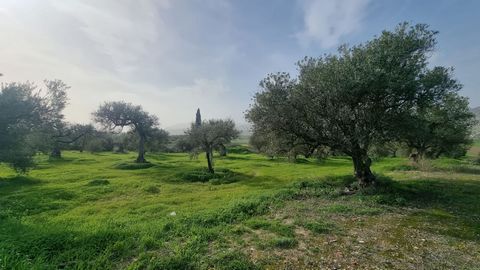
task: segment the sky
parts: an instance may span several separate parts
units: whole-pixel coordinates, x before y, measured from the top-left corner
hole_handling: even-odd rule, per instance
[[[71,87],[68,91],[69,103],[65,113],[68,122],[85,123],[92,121],[91,112],[105,101],[123,100],[143,106],[145,110],[158,116],[163,129],[175,129],[194,121],[196,109],[201,109],[203,119],[218,118],[231,118],[240,124],[245,123],[244,116],[261,79],[269,73],[284,71],[296,74],[295,63],[306,56],[320,56],[326,53],[334,53],[340,44],[354,45],[371,39],[385,29],[393,29],[399,22],[426,23],[439,32],[437,49],[430,59],[432,65],[455,67],[455,77],[464,85],[461,94],[469,97],[472,108],[480,105],[480,15],[480,1],[428,0],[421,1],[405,0],[277,0],[265,1],[243,0],[0,0],[0,74],[0,82],[34,82],[41,86],[44,79],[61,79]]]

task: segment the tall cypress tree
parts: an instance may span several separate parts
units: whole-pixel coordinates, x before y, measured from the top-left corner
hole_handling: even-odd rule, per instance
[[[201,117],[200,110],[198,107],[196,114],[195,126],[197,127],[201,126],[201,121],[202,123]]]

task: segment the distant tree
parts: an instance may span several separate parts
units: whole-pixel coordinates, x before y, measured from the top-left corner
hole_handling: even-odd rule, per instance
[[[114,140],[112,134],[108,132],[96,130],[95,129],[92,133],[88,133],[79,140],[73,144],[73,149],[81,151],[88,151],[92,153],[95,153],[107,151],[113,151],[114,145]]]
[[[74,143],[78,141],[82,142],[81,139],[93,134],[94,134],[94,127],[89,124],[76,124],[64,123],[58,126],[52,131],[56,132],[50,135],[51,145],[53,146],[49,156],[56,158],[61,158],[61,149],[70,147],[70,148],[74,147]],[[79,150],[83,151],[84,145]]]
[[[125,127],[130,127],[138,136],[138,156],[136,160],[137,163],[143,163],[147,162],[144,157],[145,151],[145,144],[148,138],[150,138],[158,126],[158,118],[144,111],[141,106],[137,106],[121,101],[116,102],[107,102],[100,106],[98,110],[93,113],[95,121],[101,124],[106,128],[113,130],[119,129],[121,130]]]
[[[192,124],[190,129],[186,131],[186,135],[193,146],[200,148],[205,151],[208,165],[209,172],[214,173],[213,160],[213,152],[214,148],[221,144],[226,144],[239,135],[239,131],[235,127],[235,123],[231,120],[209,120],[203,122],[198,127],[195,122]]]
[[[253,104],[245,117],[253,124],[254,128],[269,134],[284,136],[293,136],[305,142],[329,147],[333,151],[341,151],[352,158],[355,175],[362,187],[375,183],[375,177],[370,168],[372,161],[367,153],[373,144],[379,144],[398,139],[406,127],[400,123],[411,119],[415,109],[458,91],[457,84],[445,84],[444,81],[452,81],[451,72],[438,72],[446,69],[442,67],[429,68],[427,60],[436,43],[435,37],[437,32],[429,29],[427,25],[410,25],[404,22],[393,31],[383,31],[381,35],[366,43],[351,47],[341,46],[337,55],[327,55],[317,58],[306,58],[298,63],[299,71],[298,79],[291,79],[288,73],[271,74],[260,83],[261,91],[255,95]]]
[[[10,83],[1,85],[0,94],[0,162],[8,164],[16,170],[20,172],[25,172],[34,165],[33,157],[37,151],[37,146],[29,142],[30,135],[42,125],[44,108],[43,103],[43,98],[36,90],[36,86],[30,83]]]
[[[472,128],[476,123],[474,114],[470,111],[468,101],[465,97],[461,97],[456,93],[449,93],[440,99],[417,108],[414,111],[408,121],[402,122],[407,126],[405,129],[404,140],[409,147],[415,149],[419,159],[427,157],[434,158],[444,155],[455,157],[464,156],[472,142],[471,137]],[[460,89],[460,86],[451,86]],[[457,82],[451,81],[452,84]]]
[[[196,114],[195,124],[198,128],[199,125],[200,127],[202,123],[200,110],[198,107]]]
[[[169,140],[169,135],[167,131],[157,128],[151,129],[151,131],[148,139],[145,144],[145,152],[149,151],[152,152],[162,152],[166,150],[166,145]],[[134,145],[138,145],[139,138],[132,130],[126,134],[125,139],[126,148],[131,149]]]
[[[314,143],[310,143],[301,139],[302,138],[286,133],[279,133],[262,129],[257,126],[253,131],[253,133],[250,139],[250,143],[258,152],[263,153],[272,158],[282,156],[286,156],[292,161],[296,160],[298,155],[302,155],[307,158],[312,156],[321,145]]]

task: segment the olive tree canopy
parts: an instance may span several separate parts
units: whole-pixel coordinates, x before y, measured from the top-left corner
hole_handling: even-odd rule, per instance
[[[460,86],[452,77],[450,69],[442,67],[429,67],[427,61],[436,43],[435,37],[437,32],[422,24],[412,26],[404,22],[393,31],[385,31],[379,36],[363,44],[351,47],[341,46],[337,54],[314,58],[306,58],[298,63],[299,71],[298,78],[292,79],[288,73],[271,74],[260,82],[261,91],[254,96],[254,101],[245,116],[253,125],[255,130],[281,138],[292,136],[299,139],[303,143],[326,146],[333,150],[338,150],[350,156],[353,162],[354,174],[362,186],[369,185],[375,181],[375,177],[370,168],[371,160],[367,153],[372,145],[400,139],[410,127],[400,124],[410,120],[418,109],[442,99],[446,96],[458,92]]]
[[[239,131],[235,127],[235,123],[231,119],[223,120],[219,119],[217,120],[210,120],[201,122],[201,126],[196,123],[192,124],[190,129],[186,131],[186,134],[190,143],[195,147],[201,148],[206,154],[209,172],[214,173],[213,162],[213,152],[214,148],[220,145],[224,145],[228,143],[239,135]]]
[[[158,126],[158,118],[144,111],[141,106],[137,106],[132,104],[121,101],[117,101],[115,102],[106,102],[100,106],[98,110],[93,113],[94,120],[110,130],[120,129],[121,130],[125,127],[130,127],[138,136],[138,156],[136,160],[137,163],[145,163],[146,161],[144,156],[145,152],[145,145],[146,141],[154,132]]]

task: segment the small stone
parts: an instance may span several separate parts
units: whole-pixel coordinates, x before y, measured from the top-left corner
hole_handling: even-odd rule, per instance
[[[358,240],[358,241],[360,244],[364,244],[366,242],[363,240]]]
[[[174,211],[169,214],[171,216],[176,216],[176,212]]]

